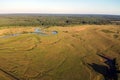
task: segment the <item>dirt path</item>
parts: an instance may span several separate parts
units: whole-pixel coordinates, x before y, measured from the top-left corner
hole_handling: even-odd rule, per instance
[[[6,71],[0,68],[0,74],[5,75],[5,79],[6,78],[10,80],[20,80],[20,79]]]

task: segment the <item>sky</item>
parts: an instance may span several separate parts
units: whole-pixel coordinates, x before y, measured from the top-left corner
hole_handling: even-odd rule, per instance
[[[55,14],[53,13],[64,14],[111,14],[120,15],[120,0],[0,0],[0,12],[1,14],[6,13],[51,13]]]

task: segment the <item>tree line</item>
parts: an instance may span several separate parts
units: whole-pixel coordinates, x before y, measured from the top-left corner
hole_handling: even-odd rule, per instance
[[[67,16],[47,16],[33,15],[27,16],[23,15],[17,16],[19,15],[13,16],[9,16],[3,15],[5,16],[0,16],[0,26],[60,26],[75,25],[84,25],[88,24],[93,25],[93,24],[97,25],[101,25],[112,24],[120,25],[120,16],[99,16],[91,15],[93,16],[89,15],[85,16],[86,15],[82,16],[69,16],[71,15]]]

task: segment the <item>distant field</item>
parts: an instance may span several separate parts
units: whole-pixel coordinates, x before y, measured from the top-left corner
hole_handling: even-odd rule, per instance
[[[47,28],[39,27],[12,27],[8,28],[2,27],[0,29],[0,76],[0,80],[102,80],[104,79],[104,75],[96,71],[90,66],[87,64],[96,64],[106,66],[103,59],[99,56],[96,54],[103,54],[112,58],[116,58],[117,59],[118,67],[120,67],[120,26],[118,25],[80,25],[82,26],[78,26],[66,27],[68,26],[62,27],[51,27]],[[32,34],[32,32],[34,32],[36,28],[38,28],[47,34],[49,35],[46,35]],[[1,37],[2,36],[4,36],[12,34],[16,34],[17,33],[21,34],[17,36],[7,37]],[[57,31],[58,33],[59,34],[51,35],[52,31]],[[98,65],[98,67],[95,67],[101,71],[104,71],[102,67],[100,69]],[[120,80],[120,76],[119,79]]]

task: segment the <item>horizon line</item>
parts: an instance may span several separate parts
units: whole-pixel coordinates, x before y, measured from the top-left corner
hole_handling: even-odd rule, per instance
[[[94,14],[90,13],[0,13],[0,15],[7,15],[20,14],[44,14],[55,15],[59,14],[57,15],[116,15],[120,16],[120,14],[106,14],[98,13]]]

